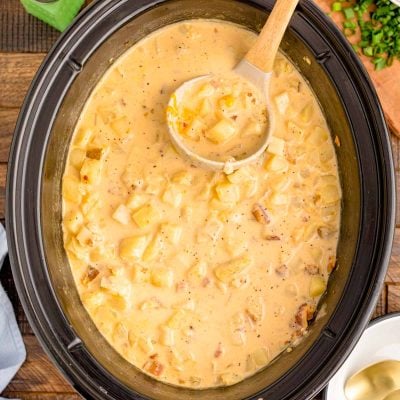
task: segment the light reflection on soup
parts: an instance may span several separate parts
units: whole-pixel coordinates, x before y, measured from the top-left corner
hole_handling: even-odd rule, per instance
[[[63,181],[63,223],[65,247],[76,284],[83,303],[99,330],[119,353],[133,364],[155,378],[176,385],[201,388],[232,384],[253,374],[303,336],[335,263],[340,219],[340,188],[334,147],[322,112],[308,85],[286,58],[278,55],[271,86],[271,94],[276,120],[276,127],[268,150],[259,162],[228,175],[196,168],[178,155],[171,145],[166,127],[166,108],[170,95],[186,80],[209,73],[227,74],[244,55],[255,40],[255,34],[235,25],[219,21],[196,20],[174,24],[152,34],[127,51],[108,71],[92,93],[77,124],[71,145]]]

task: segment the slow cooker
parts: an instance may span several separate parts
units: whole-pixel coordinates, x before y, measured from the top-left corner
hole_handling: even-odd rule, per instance
[[[63,247],[61,223],[61,181],[72,132],[85,102],[102,75],[117,58],[144,36],[168,24],[191,18],[204,18],[228,20],[257,31],[261,28],[274,3],[270,0],[103,0],[94,3],[84,11],[54,46],[42,65],[26,97],[16,128],[9,161],[7,196],[7,230],[13,273],[20,298],[32,328],[50,357],[79,392],[87,399],[155,399],[234,400],[238,399],[299,400],[310,399],[323,388],[357,342],[371,315],[386,272],[394,232],[395,186],[389,135],[377,96],[359,60],[343,36],[324,14],[309,0],[301,0],[280,48],[308,80],[321,105],[332,133],[340,144],[336,149],[343,193],[341,230],[338,251],[338,266],[330,280],[327,293],[320,304],[320,310],[306,338],[292,352],[283,354],[270,365],[251,377],[233,386],[199,391],[179,388],[159,382],[145,375],[122,358],[99,333],[81,303],[77,292]]]

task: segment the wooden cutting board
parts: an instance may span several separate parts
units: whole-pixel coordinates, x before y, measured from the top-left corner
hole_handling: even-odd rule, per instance
[[[389,127],[393,133],[400,137],[400,61],[395,61],[392,66],[379,71],[374,71],[374,66],[369,59],[363,55],[360,56],[374,84],[384,110]],[[314,0],[326,14],[331,11],[332,0]],[[342,22],[344,18],[340,12],[334,12],[331,16],[335,23],[342,29]],[[358,41],[358,37],[357,36],[349,38],[352,43],[356,43]]]

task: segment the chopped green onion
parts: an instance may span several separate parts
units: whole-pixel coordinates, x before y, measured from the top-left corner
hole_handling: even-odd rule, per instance
[[[370,46],[366,47],[363,50],[364,55],[371,57],[373,56],[373,48]]]
[[[355,30],[357,26],[356,23],[349,21],[347,21],[343,23],[343,25],[345,28],[349,28],[350,29]]]
[[[346,19],[352,19],[356,16],[355,15],[353,8],[349,7],[343,9],[343,13]]]
[[[378,71],[383,69],[386,65],[386,59],[384,58],[381,57],[374,59],[373,62],[375,65],[375,69]]]
[[[342,4],[339,2],[334,2],[332,5],[332,11],[338,12],[336,11],[341,11],[342,7]]]
[[[346,36],[351,36],[358,32],[361,38],[357,44],[353,45],[353,49],[358,52],[361,48],[362,53],[371,58],[376,70],[380,70],[393,64],[394,60],[400,60],[400,8],[391,2],[391,0],[337,0],[333,2],[331,7],[333,12],[342,12],[345,19],[343,23],[343,31]]]

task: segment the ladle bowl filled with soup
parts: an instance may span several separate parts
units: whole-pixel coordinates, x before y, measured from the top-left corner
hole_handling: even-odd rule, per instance
[[[32,324],[47,351],[85,397],[104,399],[242,399],[247,398],[308,399],[322,388],[356,342],[374,306],[386,268],[393,232],[393,171],[387,130],[375,95],[357,59],[348,56],[348,46],[335,29],[311,3],[300,3],[275,63],[269,94],[274,123],[266,152],[253,163],[235,170],[213,171],[194,164],[177,151],[169,138],[167,120],[173,112],[181,138],[197,153],[224,162],[231,156],[239,159],[258,147],[269,124],[268,114],[256,88],[231,76],[232,69],[255,42],[257,30],[262,27],[273,2],[205,1],[119,2],[110,0],[94,4],[77,21],[51,52],[31,89],[18,124],[11,157],[8,194],[8,226],[14,272],[22,301]],[[216,79],[198,85],[179,110],[168,107],[170,96],[184,81],[212,73]]]

